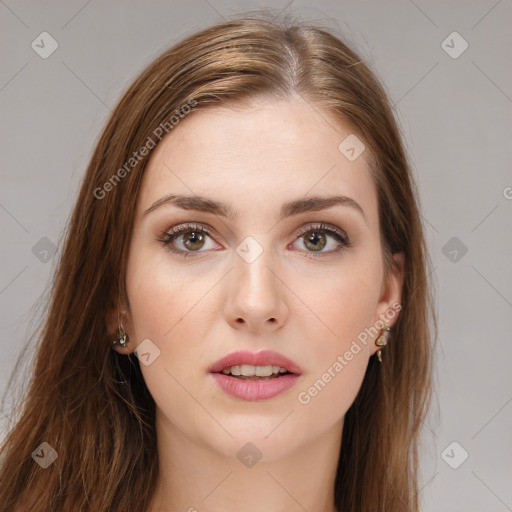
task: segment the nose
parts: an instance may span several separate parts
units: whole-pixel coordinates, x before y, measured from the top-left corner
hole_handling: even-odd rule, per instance
[[[285,325],[289,312],[285,299],[286,287],[278,272],[272,269],[272,256],[269,251],[264,251],[256,260],[249,263],[237,255],[235,256],[234,269],[229,275],[228,296],[226,300],[225,314],[227,322],[234,328],[238,330],[246,329],[251,332],[264,334],[280,329]]]

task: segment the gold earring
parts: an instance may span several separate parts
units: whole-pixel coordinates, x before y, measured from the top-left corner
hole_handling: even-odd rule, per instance
[[[387,325],[383,325],[382,330],[383,331],[381,335],[375,342],[376,346],[382,347],[386,346],[390,335],[391,328]],[[376,353],[378,359],[381,364],[382,362],[382,348],[379,348]]]
[[[120,312],[118,308],[118,323],[119,321],[118,333],[117,338],[112,342],[112,346],[117,344],[124,348],[125,347],[127,346],[128,340],[128,336],[124,330],[121,320],[120,316]],[[125,314],[125,312],[123,309],[123,314]]]
[[[123,348],[127,346],[128,340],[128,336],[121,325],[119,325],[117,338],[111,343],[114,345],[118,344]]]

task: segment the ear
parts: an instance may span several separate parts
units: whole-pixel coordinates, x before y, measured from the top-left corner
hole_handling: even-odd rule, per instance
[[[383,281],[381,292],[374,319],[374,325],[385,324],[392,328],[398,318],[399,312],[402,308],[401,304],[404,276],[404,264],[405,259],[403,253],[393,253],[389,270]],[[374,354],[380,347],[372,345],[371,353]]]
[[[115,301],[111,306],[107,313],[106,320],[106,326],[107,332],[110,337],[112,342],[117,339],[120,321],[123,327],[123,328],[127,335],[127,346],[123,347],[117,344],[111,346],[120,354],[128,354],[134,351],[135,347],[133,338],[131,336],[133,330],[130,317],[125,306]]]

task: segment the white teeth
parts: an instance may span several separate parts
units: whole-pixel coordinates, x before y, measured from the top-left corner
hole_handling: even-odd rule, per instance
[[[222,370],[222,374],[223,373],[227,375],[230,374],[236,376],[244,376],[249,377],[253,376],[266,377],[270,376],[274,374],[277,375],[281,373],[285,373],[289,370],[278,366],[268,365],[264,366],[242,365],[236,366],[228,367]]]
[[[266,365],[268,366],[258,366],[254,367],[254,371],[256,376],[264,377],[272,375],[273,371],[273,367],[270,365]]]
[[[240,368],[240,374],[243,376],[249,376],[247,377],[254,376],[255,374],[255,369],[257,368],[251,365],[241,365]]]

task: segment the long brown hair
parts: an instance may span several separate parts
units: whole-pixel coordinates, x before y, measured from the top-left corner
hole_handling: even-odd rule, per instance
[[[435,323],[427,276],[428,257],[419,212],[417,193],[399,131],[384,90],[363,60],[327,28],[289,20],[272,21],[262,14],[235,18],[198,32],[173,46],[148,66],[123,95],[101,135],[88,166],[65,236],[62,253],[53,281],[45,323],[38,338],[34,368],[14,426],[2,445],[0,475],[0,505],[4,512],[54,510],[111,511],[147,510],[155,487],[158,463],[154,422],[155,404],[144,383],[137,359],[111,350],[113,334],[106,331],[106,313],[120,296],[129,305],[125,287],[125,270],[137,196],[148,157],[164,126],[164,136],[185,112],[219,104],[239,104],[259,94],[275,100],[300,96],[350,126],[362,138],[372,157],[371,169],[377,186],[383,252],[388,269],[393,253],[404,252],[405,270],[401,311],[381,366],[372,356],[358,396],[346,414],[335,487],[335,503],[342,512],[418,512],[418,440],[431,395],[431,331]],[[45,441],[59,454],[57,460],[44,470],[30,456]]]

